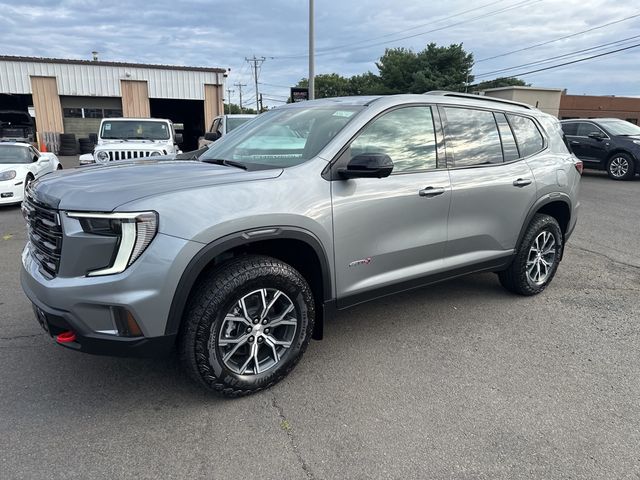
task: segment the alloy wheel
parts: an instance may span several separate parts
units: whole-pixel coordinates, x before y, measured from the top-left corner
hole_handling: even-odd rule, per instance
[[[612,175],[617,178],[624,177],[628,173],[629,167],[629,163],[627,159],[623,157],[616,157],[611,161],[610,166],[610,171]]]
[[[216,339],[213,328],[209,340],[209,351],[214,352],[216,340],[222,361],[229,370],[240,375],[258,375],[278,365],[289,350],[295,338],[298,322],[294,304],[288,296],[280,290],[272,288],[263,288],[248,293],[239,299],[225,316]]]
[[[530,282],[536,285],[542,285],[549,277],[556,259],[556,243],[554,235],[545,229],[536,237],[529,250],[526,265],[526,273]]]

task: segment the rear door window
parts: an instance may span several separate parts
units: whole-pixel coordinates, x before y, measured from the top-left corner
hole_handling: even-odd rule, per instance
[[[530,118],[518,115],[507,114],[507,117],[510,124],[515,135],[521,157],[526,157],[534,154],[540,151],[544,148],[544,138],[533,120]]]
[[[594,124],[587,122],[582,122],[578,124],[577,136],[588,137],[592,133],[596,132],[605,135],[603,131],[598,127]]]
[[[499,163],[503,163],[503,154],[499,131],[493,112],[489,111],[455,107],[444,107],[446,118],[446,130],[447,150],[453,152],[454,166],[458,167]]]
[[[506,162],[518,159],[519,157],[519,153],[513,133],[507,121],[504,113],[494,112],[502,143],[504,161]]]
[[[561,125],[565,135],[571,136],[575,136],[577,135],[578,123],[573,122],[575,123],[562,123]]]

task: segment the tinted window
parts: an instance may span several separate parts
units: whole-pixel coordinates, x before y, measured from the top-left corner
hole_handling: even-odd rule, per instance
[[[368,125],[351,144],[351,158],[357,155],[365,153],[383,153],[388,155],[394,163],[393,173],[397,173],[436,168],[436,148],[434,126],[431,108],[424,106],[419,107],[408,107],[394,110],[381,116]]]
[[[498,163],[503,161],[501,142],[493,112],[461,108],[445,107],[445,111],[447,122],[447,148],[453,150],[454,166],[465,166]]]
[[[505,161],[511,161],[519,158],[516,142],[511,129],[503,113],[494,113],[497,123],[502,143],[503,155]]]
[[[594,124],[586,122],[582,122],[578,124],[577,132],[577,136],[581,136],[586,137],[590,134],[596,132],[604,134],[602,130]]]
[[[573,136],[577,135],[577,131],[578,125],[577,123],[562,123],[561,125],[565,135]]]
[[[516,138],[521,157],[525,157],[533,154],[543,149],[544,145],[543,137],[535,124],[530,118],[517,115],[507,115],[508,119]]]

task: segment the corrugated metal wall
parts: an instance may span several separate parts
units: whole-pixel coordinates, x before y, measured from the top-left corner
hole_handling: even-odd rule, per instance
[[[42,133],[49,132],[63,132],[63,122],[61,105],[57,90],[56,77],[42,77],[32,76],[31,83],[33,94],[33,101],[36,113],[36,125],[38,132]]]
[[[223,85],[223,74],[213,72],[178,70],[153,68],[55,63],[45,63],[24,61],[0,60],[0,93],[23,94],[33,93],[29,79],[32,76],[57,77],[58,95],[121,97],[121,80],[143,80],[148,82],[148,97],[153,98],[166,98],[204,100],[204,84]]]
[[[148,90],[148,85],[146,81],[142,81],[122,80],[121,83],[123,116],[131,118],[150,118],[150,108]]]

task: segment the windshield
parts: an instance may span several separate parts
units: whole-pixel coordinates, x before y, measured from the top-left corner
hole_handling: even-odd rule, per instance
[[[200,158],[203,161],[223,160],[232,161],[249,165],[254,164],[271,167],[282,168],[300,164],[316,156],[329,142],[363,107],[359,106],[331,105],[333,106],[322,106],[275,109],[260,115],[244,127],[214,143]]]
[[[12,145],[0,145],[0,164],[20,164],[31,163],[33,159],[31,157],[29,153],[29,149],[25,147]]]
[[[130,121],[106,121],[102,123],[101,139],[128,139],[151,140],[168,140],[170,137],[169,128],[169,124],[165,122],[149,121],[132,120]]]
[[[227,117],[227,132],[229,132],[241,125],[252,119],[252,117]]]
[[[622,120],[600,120],[599,123],[612,135],[621,135],[625,136],[632,135],[640,135],[640,127],[636,125],[626,121]]]

